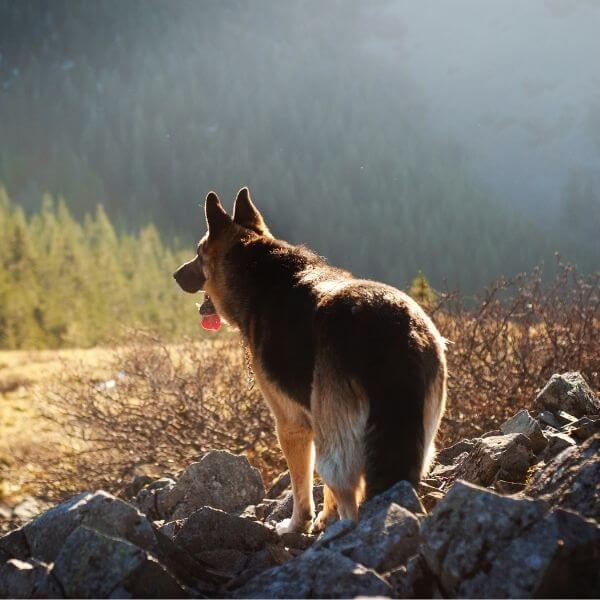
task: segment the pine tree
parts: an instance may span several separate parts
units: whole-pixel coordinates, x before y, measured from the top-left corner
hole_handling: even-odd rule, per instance
[[[423,273],[419,271],[418,275],[412,280],[408,294],[426,310],[430,310],[434,306],[436,299],[436,295],[434,291],[431,287],[427,279]]]

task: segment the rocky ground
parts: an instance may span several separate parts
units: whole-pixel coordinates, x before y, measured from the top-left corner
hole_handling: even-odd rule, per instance
[[[293,508],[288,476],[284,475],[266,492],[258,471],[243,457],[220,451],[211,452],[185,470],[177,480],[166,477],[155,481],[140,476],[128,487],[128,502],[101,491],[84,493],[45,512],[0,539],[0,597],[72,598],[85,597],[208,597],[262,598],[382,596],[387,597],[600,597],[600,401],[577,372],[553,376],[535,400],[532,411],[520,410],[499,429],[440,451],[430,476],[416,490],[403,481],[361,507],[359,522],[337,521],[319,536],[275,533],[274,523],[290,516]],[[322,486],[315,485],[314,493],[317,504],[322,500]]]

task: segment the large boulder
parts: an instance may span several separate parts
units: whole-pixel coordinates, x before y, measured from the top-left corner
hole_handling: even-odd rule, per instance
[[[275,531],[257,522],[234,515],[229,514],[221,510],[206,506],[193,513],[184,523],[173,540],[194,556],[206,551],[223,550],[234,550],[244,553],[256,552],[269,543],[278,543],[278,537]]]
[[[600,434],[596,434],[579,446],[570,446],[537,472],[535,474],[525,490],[526,494],[535,498],[541,498],[555,505],[575,511],[586,517],[595,519],[600,524]]]
[[[80,525],[67,538],[54,564],[53,574],[59,582],[67,597],[76,598],[133,597],[183,597],[187,595],[182,585],[146,551],[123,539],[110,537],[98,531]]]
[[[564,411],[577,417],[600,414],[600,400],[594,393],[579,372],[568,372],[561,374],[554,374],[535,399],[534,404],[538,410],[548,410],[552,412]]]
[[[54,561],[69,534],[80,526],[85,526],[110,536],[122,538],[143,549],[151,551],[156,550],[156,538],[151,525],[145,517],[131,505],[103,491],[92,493],[84,493],[47,511],[26,525],[23,530],[31,556],[46,562]]]
[[[237,455],[224,451],[210,451],[198,462],[188,466],[172,489],[162,500],[162,512],[172,520],[185,518],[203,506],[209,506],[228,512],[237,512],[251,504],[258,504],[265,496],[265,488],[259,471],[250,465],[245,455]]]
[[[311,548],[303,554],[281,566],[269,569],[255,577],[236,591],[236,598],[350,598],[360,596],[388,596],[391,590],[389,584],[375,572],[337,552],[325,548],[315,549]]]
[[[465,581],[461,589],[469,597],[598,597],[600,591],[600,530],[598,526],[573,513],[559,509],[548,514],[529,530],[524,530],[499,552],[493,561],[491,569],[480,569],[474,577]]]
[[[347,529],[337,536],[324,537],[318,545],[340,553],[356,562],[382,573],[389,571],[407,562],[410,556],[414,555],[417,551],[420,540],[419,521],[415,515],[394,502],[355,524],[350,521],[339,521],[340,525],[345,524]]]
[[[457,482],[422,525],[423,544],[421,550],[429,568],[436,577],[445,595],[463,597],[511,597],[596,595],[600,592],[598,564],[600,557],[600,526],[568,511],[551,511],[545,502],[523,498],[505,497],[464,482]]]
[[[533,456],[531,444],[526,436],[520,433],[510,433],[505,435],[498,435],[479,439],[473,450],[461,461],[453,475],[457,478],[484,486],[490,485],[497,479],[514,482],[522,481],[525,477],[528,469],[532,462]]]

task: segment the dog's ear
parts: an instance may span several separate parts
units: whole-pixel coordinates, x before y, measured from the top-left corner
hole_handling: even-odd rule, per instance
[[[217,235],[232,224],[232,219],[223,208],[217,195],[214,191],[208,193],[205,202],[205,212],[209,235]]]
[[[254,231],[262,235],[270,235],[269,229],[266,225],[262,216],[251,200],[249,188],[243,187],[238,193],[234,204],[233,217],[234,223]]]

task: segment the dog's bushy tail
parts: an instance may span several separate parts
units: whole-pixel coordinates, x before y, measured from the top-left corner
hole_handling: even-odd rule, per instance
[[[407,480],[416,486],[420,478],[425,454],[423,418],[426,388],[425,383],[421,378],[407,375],[400,370],[384,380],[367,382],[367,392],[370,402],[370,411],[365,436],[365,468],[366,500],[386,490],[400,480]]]

